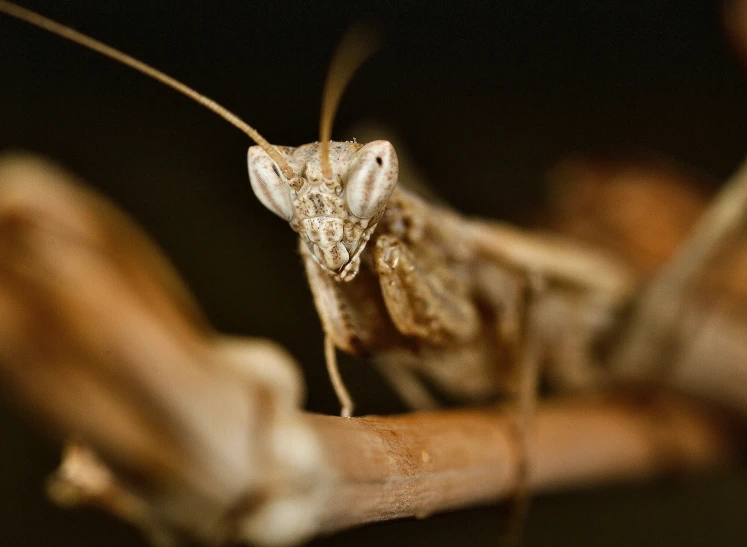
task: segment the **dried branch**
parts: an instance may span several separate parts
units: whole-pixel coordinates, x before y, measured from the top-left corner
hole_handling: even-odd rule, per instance
[[[346,420],[334,417],[311,416],[310,421],[326,450],[336,477],[320,515],[319,532],[329,532],[369,522],[412,516],[423,517],[439,511],[492,501],[511,495],[516,485],[519,461],[512,416],[506,411],[475,410],[420,413],[394,417],[370,417]],[[531,488],[536,491],[595,485],[611,481],[652,476],[673,471],[694,470],[725,463],[734,455],[734,447],[718,416],[681,401],[673,399],[647,408],[614,400],[559,401],[543,403],[538,410],[534,432],[530,479]]]

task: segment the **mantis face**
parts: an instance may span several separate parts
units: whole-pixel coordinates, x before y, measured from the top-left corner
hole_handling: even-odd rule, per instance
[[[248,151],[248,167],[250,182],[255,195],[265,207],[288,222],[304,241],[318,265],[337,280],[348,281],[356,277],[360,264],[360,256],[384,211],[398,180],[398,163],[394,148],[388,141],[380,140],[363,145],[353,142],[330,142],[329,163],[332,170],[332,177],[324,177],[319,143],[308,144],[296,148],[276,147],[296,175],[290,179],[286,178],[271,157],[259,146],[251,146]]]

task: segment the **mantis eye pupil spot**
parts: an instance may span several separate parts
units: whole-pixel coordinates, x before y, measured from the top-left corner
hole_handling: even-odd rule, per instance
[[[272,168],[276,175],[280,178],[281,178],[281,174],[276,164],[272,163]]]
[[[376,163],[380,166],[384,165],[383,164],[382,158],[380,157],[376,157]]]

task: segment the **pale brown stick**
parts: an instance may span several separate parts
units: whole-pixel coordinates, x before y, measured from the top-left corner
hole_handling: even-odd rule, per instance
[[[422,517],[441,511],[494,501],[511,495],[515,487],[520,459],[515,440],[511,412],[484,410],[417,413],[403,416],[343,419],[316,415],[309,416],[312,427],[317,432],[338,477],[323,508],[318,531],[326,533],[370,522],[415,516]],[[583,487],[683,470],[693,471],[726,462],[733,454],[733,448],[718,419],[707,412],[676,399],[664,403],[668,419],[662,422],[662,409],[641,408],[618,401],[568,401],[541,403],[535,419],[533,460],[529,479],[531,490],[542,491]],[[662,459],[664,453],[675,456]]]

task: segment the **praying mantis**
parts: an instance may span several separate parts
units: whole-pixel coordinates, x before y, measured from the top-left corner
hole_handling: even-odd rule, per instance
[[[327,161],[322,145],[314,144],[294,148],[276,147],[268,145],[250,148],[248,162],[251,185],[261,202],[301,234],[299,249],[326,335],[325,353],[333,378],[337,378],[334,349],[373,356],[398,391],[416,408],[434,404],[417,380],[417,375],[424,375],[455,399],[484,400],[510,388],[521,394],[525,412],[531,407],[540,364],[553,363],[570,386],[591,390],[601,384],[595,362],[594,343],[616,328],[621,311],[629,304],[636,288],[630,274],[618,264],[558,241],[522,232],[505,225],[463,218],[447,207],[432,204],[396,184],[398,169],[397,151],[385,143],[332,142]],[[352,413],[352,402],[338,378],[335,384],[346,416]],[[507,370],[518,371],[520,377],[511,388]],[[564,317],[563,328],[558,330],[558,321],[542,321],[548,317]]]
[[[399,185],[398,155],[390,141],[378,140],[365,144],[330,141],[335,110],[349,79],[371,51],[366,40],[354,35],[342,44],[330,70],[323,109],[319,142],[295,148],[273,146],[253,128],[218,104],[164,74],[101,43],[11,3],[3,3],[3,11],[111,57],[187,95],[245,132],[257,145],[249,148],[247,159],[250,184],[261,204],[285,221],[298,233],[306,273],[325,334],[325,358],[344,416],[351,416],[354,405],[337,370],[335,349],[375,358],[404,399],[417,409],[434,405],[413,372],[425,375],[446,393],[460,400],[485,400],[507,389],[507,370],[516,369],[520,378],[514,387],[527,407],[532,398],[541,360],[562,360],[569,351],[580,357],[571,362],[577,376],[593,372],[577,370],[590,365],[595,323],[612,316],[628,297],[632,286],[624,271],[592,254],[587,255],[495,223],[465,219],[446,207],[434,205]],[[549,337],[559,338],[558,333],[541,332],[540,317],[550,312],[568,314],[570,347],[557,352]]]

